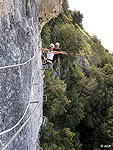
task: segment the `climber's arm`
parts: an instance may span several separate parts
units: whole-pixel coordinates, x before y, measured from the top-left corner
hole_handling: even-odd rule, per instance
[[[64,51],[53,51],[53,54],[61,54],[68,55],[68,53]]]
[[[41,48],[42,51],[48,52],[49,50],[50,49]]]

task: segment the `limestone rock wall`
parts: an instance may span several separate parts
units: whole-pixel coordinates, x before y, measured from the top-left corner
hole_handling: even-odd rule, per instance
[[[53,0],[0,0],[0,67],[5,66],[24,63],[33,57],[33,60],[22,66],[13,67],[5,69],[0,69],[0,132],[8,129],[15,125],[23,115],[29,101],[39,101],[40,105],[30,120],[15,139],[8,147],[7,150],[38,150],[38,142],[39,140],[38,135],[42,120],[43,112],[43,85],[42,70],[40,70],[42,67],[40,45],[41,47],[40,32],[40,24],[37,17],[41,18],[41,25],[44,24],[53,17],[57,16],[60,8],[61,1]],[[29,108],[28,112],[20,125],[10,132],[1,136],[0,135],[0,140],[4,146],[7,143],[29,116],[36,105],[37,104],[31,104]]]
[[[38,10],[39,13],[38,14],[39,20],[41,24],[41,27],[43,27],[48,21],[54,17],[58,16],[59,12],[60,14],[61,8],[62,0],[38,0],[39,12]]]
[[[42,68],[41,61],[40,41],[39,24],[37,18],[37,6],[38,4],[36,0],[29,1],[25,0],[0,0],[0,66],[4,66],[23,63],[33,57],[32,61],[23,66],[0,70],[0,132],[10,128],[16,124],[23,115],[29,101],[40,101],[40,106],[35,113],[31,119],[26,125],[14,141],[9,145],[8,150],[32,150],[36,149],[38,140],[38,134],[40,127],[39,120],[43,114],[42,115],[43,85],[42,72],[40,69]],[[21,124],[12,131],[0,137],[1,141],[5,145],[11,138],[21,126]],[[37,104],[31,104],[27,113],[23,121],[24,124],[26,118],[28,117],[36,105]]]

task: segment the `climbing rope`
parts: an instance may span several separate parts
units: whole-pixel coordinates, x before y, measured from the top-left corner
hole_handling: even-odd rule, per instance
[[[33,102],[29,102],[27,105],[27,107],[23,115],[17,123],[11,128],[7,130],[0,132],[0,136],[2,136],[2,135],[12,131],[14,129],[19,125],[25,116],[29,108],[30,104],[37,103],[39,103],[39,104],[36,105],[34,109],[31,113],[27,119],[23,124],[12,137],[4,147],[3,145],[3,150],[7,149],[7,148],[13,141],[18,135],[27,123],[31,118],[35,112],[36,110],[40,105],[40,103],[38,102],[40,101],[37,101]],[[32,61],[35,55],[34,53],[33,57],[26,61],[26,62],[18,64],[11,65],[0,67],[0,70],[3,69],[11,68],[21,66],[23,66]],[[38,121],[38,123],[40,119],[39,117]]]
[[[29,107],[30,103],[27,105],[27,107],[23,115],[17,123],[11,128],[7,130],[0,132],[0,136],[9,132],[16,128],[21,122],[25,116]]]
[[[32,55],[34,56],[25,62],[24,63],[11,65],[0,67],[0,71],[2,69],[12,68],[13,67],[23,66],[32,61],[35,55]]]
[[[0,132],[0,136],[9,132],[10,132],[18,126],[21,122],[25,116],[29,108],[30,104],[34,103],[38,103],[38,101],[34,101],[36,102],[29,102],[25,111],[23,115],[17,123],[11,128],[7,130]]]
[[[33,110],[30,115],[27,119],[23,124],[17,131],[13,136],[3,148],[3,150],[7,149],[7,147],[11,144],[21,131],[31,118],[37,109],[40,105],[42,103],[38,103]],[[38,123],[40,119],[39,117],[38,121]],[[38,102],[33,102],[36,103]]]

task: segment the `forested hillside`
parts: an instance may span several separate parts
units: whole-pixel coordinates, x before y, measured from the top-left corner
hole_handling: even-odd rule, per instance
[[[58,17],[53,19],[47,24],[44,27],[42,31],[42,37],[43,47],[48,47],[50,43],[59,42],[62,50],[66,50],[70,55],[60,57],[60,63],[54,63],[54,71],[46,70],[45,83],[45,87],[44,92],[48,97],[48,101],[44,105],[44,115],[49,119],[48,124],[42,127],[40,135],[41,146],[46,150],[90,150],[113,149],[113,55],[106,49],[101,45],[101,41],[95,35],[91,37],[84,29],[82,23],[83,15],[78,11],[73,11],[69,10],[67,0],[64,0],[62,8],[62,11]],[[60,70],[60,73],[56,71]]]

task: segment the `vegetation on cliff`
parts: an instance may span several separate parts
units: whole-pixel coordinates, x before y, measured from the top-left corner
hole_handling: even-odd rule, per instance
[[[48,47],[49,43],[53,43],[58,42],[61,44],[61,49],[71,53],[71,55],[60,58],[60,76],[56,76],[54,79],[54,72],[57,72],[56,67],[57,69],[58,63],[54,64],[54,68],[55,68],[53,72],[50,70],[46,71],[45,82],[46,87],[45,92],[48,97],[48,101],[44,105],[44,115],[48,117],[49,121],[46,127],[42,127],[41,132],[41,146],[46,150],[101,150],[101,148],[106,146],[111,150],[113,147],[113,54],[111,54],[101,45],[101,41],[94,35],[92,38],[83,28],[82,22],[83,16],[79,11],[73,11],[69,10],[67,0],[65,0],[63,4],[63,8],[61,13],[57,18],[53,19],[47,24],[43,27],[42,34],[43,47]]]

